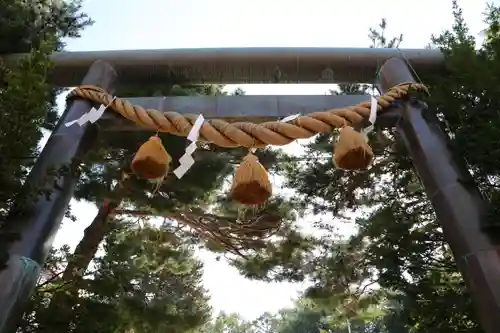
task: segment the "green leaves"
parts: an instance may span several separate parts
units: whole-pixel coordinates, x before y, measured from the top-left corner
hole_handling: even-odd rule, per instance
[[[341,328],[346,328],[342,318],[350,318],[352,332],[355,325],[364,325],[364,331],[421,333],[435,330],[438,326],[440,332],[480,332],[465,287],[424,190],[413,170],[412,162],[394,130],[384,130],[373,134],[370,141],[377,157],[372,167],[366,173],[347,173],[333,168],[330,158],[332,141],[328,135],[317,137],[315,141],[306,147],[307,160],[288,160],[283,168],[287,186],[295,191],[296,206],[308,213],[321,216],[322,222],[315,225],[309,245],[287,257],[280,258],[277,251],[264,252],[246,262],[247,269],[257,272],[250,277],[264,279],[306,279],[312,282],[304,295],[326,311]],[[495,114],[499,102],[496,93],[500,85],[495,74],[500,68],[496,60],[500,45],[496,40],[500,17],[500,10],[490,7],[487,17],[491,26],[486,44],[477,54],[474,49],[474,39],[469,35],[460,10],[455,2],[454,7],[455,23],[453,29],[432,40],[446,53],[447,76],[424,77],[424,82],[430,86],[432,96],[425,100],[446,122],[448,132],[453,139],[455,152],[464,156],[481,188],[494,207],[498,205],[498,163],[494,163],[498,149],[499,118]],[[369,31],[374,47],[397,47],[403,36],[390,39],[385,35],[386,23],[383,19],[379,29]],[[353,220],[357,229],[354,236],[342,240],[337,238],[333,227],[323,221]],[[344,85],[337,94],[365,91],[366,86]],[[355,299],[356,309],[344,311]],[[285,274],[294,262],[293,274]],[[302,250],[315,255],[298,254]],[[370,310],[377,314],[370,318]]]
[[[107,235],[104,247],[105,254],[95,258],[83,281],[79,283],[80,297],[71,292],[66,299],[76,305],[71,316],[70,332],[121,332],[125,330],[134,330],[134,332],[186,332],[205,323],[211,313],[205,291],[201,286],[202,264],[194,258],[192,248],[180,245],[167,224],[159,227],[148,225],[138,228],[130,223],[123,223]],[[42,274],[45,278],[41,282],[29,306],[24,326],[26,331],[33,329],[41,322],[44,326],[56,332],[68,332],[67,322],[57,322],[57,317],[48,311],[48,298],[55,291],[64,289],[64,282],[57,273],[61,271],[63,263],[69,255],[68,248],[60,251],[53,251]]]

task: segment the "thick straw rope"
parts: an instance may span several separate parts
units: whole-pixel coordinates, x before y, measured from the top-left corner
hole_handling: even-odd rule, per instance
[[[212,119],[205,121],[200,131],[200,140],[213,143],[219,146],[228,148],[237,147],[257,148],[269,145],[280,146],[288,144],[297,139],[309,138],[319,133],[330,132],[335,128],[340,128],[346,125],[352,126],[360,123],[370,115],[371,101],[366,101],[358,105],[307,114],[285,123],[276,121],[257,124],[248,122],[237,122],[229,123],[220,119]],[[129,101],[115,98],[99,87],[87,85],[83,85],[74,89],[68,94],[68,98],[81,98],[96,103],[106,105],[114,111],[126,118],[147,129],[183,136],[187,136],[198,116],[190,114],[182,115],[176,112],[170,111],[165,113],[152,109],[146,109],[137,105],[132,105]],[[389,107],[396,100],[404,98],[411,90],[418,91],[426,91],[426,87],[422,84],[412,83],[405,83],[392,88],[384,95],[377,97],[378,108],[377,112],[381,113]]]

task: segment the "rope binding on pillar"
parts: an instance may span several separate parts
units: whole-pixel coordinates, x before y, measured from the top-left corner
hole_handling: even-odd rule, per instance
[[[234,122],[230,123],[221,119],[210,119],[203,122],[199,132],[199,140],[227,148],[243,147],[251,149],[260,148],[270,145],[279,146],[286,145],[296,140],[309,138],[317,134],[331,132],[335,129],[340,129],[339,139],[335,147],[334,162],[337,167],[347,170],[362,170],[368,168],[373,158],[373,153],[364,134],[352,129],[369,118],[372,104],[370,100],[353,106],[310,113],[286,122],[275,121],[262,123]],[[88,85],[83,85],[72,90],[68,95],[68,99],[79,98],[103,105],[145,129],[187,137],[199,115],[187,114],[183,115],[174,111],[164,112],[153,109],[147,109],[111,95],[99,87]],[[232,199],[246,205],[255,205],[263,203],[271,194],[271,187],[268,174],[255,155],[250,151],[236,172],[232,189]],[[132,163],[132,168],[139,177],[152,180],[162,178],[167,172],[171,159],[158,137],[154,136],[139,149]],[[391,88],[383,95],[376,97],[377,114],[384,113],[395,101],[405,99],[413,91],[428,91],[424,84],[416,83],[404,83]]]

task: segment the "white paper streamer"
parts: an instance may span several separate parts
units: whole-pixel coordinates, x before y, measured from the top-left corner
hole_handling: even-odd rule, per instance
[[[95,110],[95,108],[93,108],[92,107],[91,112],[88,113],[88,121],[92,123],[94,123],[101,118],[105,111],[107,107],[101,104],[99,108],[100,109]]]
[[[194,160],[192,156],[186,153],[179,159],[179,161],[180,163],[192,166],[194,164]]]
[[[377,113],[377,109],[378,105],[376,98],[375,99],[372,95],[371,100],[371,106],[369,118],[370,125],[363,129],[364,134],[368,134],[373,131],[375,122],[376,122]]]
[[[194,159],[192,164],[180,164],[178,168],[177,168],[172,172],[178,177],[176,178],[180,179],[184,176],[194,163]]]
[[[202,114],[200,114],[188,135],[187,138],[192,143],[187,146],[184,154],[179,160],[180,164],[178,168],[176,168],[173,172],[177,177],[178,179],[182,178],[195,162],[192,155],[197,148],[196,140],[197,141],[199,137],[199,132],[205,120]]]
[[[203,115],[200,114],[188,135],[187,139],[191,141],[191,142],[195,142],[198,140],[199,136],[199,132],[203,124],[205,119],[204,119]]]
[[[193,142],[186,148],[185,153],[191,155],[192,155],[197,148],[197,146],[196,142]]]
[[[286,122],[291,121],[297,118],[301,115],[299,112],[298,114],[290,115],[280,120],[280,122]]]
[[[97,110],[93,106],[89,112],[84,114],[79,118],[75,120],[65,123],[65,126],[68,127],[73,126],[71,125],[77,124],[81,126],[88,122],[94,123],[101,118],[108,106],[114,101],[116,97],[113,97],[112,101],[106,106],[101,104]]]

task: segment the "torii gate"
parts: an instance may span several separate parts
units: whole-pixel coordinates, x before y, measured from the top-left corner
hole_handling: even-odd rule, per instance
[[[406,64],[407,60],[420,73],[442,69],[443,56],[438,50],[416,49],[310,48],[228,48],[224,49],[198,49],[74,52],[55,53],[52,58],[56,65],[48,78],[55,86],[68,87],[84,84],[96,85],[110,92],[119,84],[129,84],[134,82],[161,83],[167,77],[173,75],[185,78],[191,83],[349,83],[372,82],[379,67],[378,87],[381,93],[400,83],[415,82]],[[448,145],[448,138],[439,125],[436,117],[423,101],[409,100],[392,108],[377,119],[377,126],[396,127],[410,153],[416,170],[420,177],[477,308],[480,320],[486,332],[495,333],[500,325],[500,252],[497,248],[499,242],[484,231],[484,203],[462,159],[453,155]],[[10,248],[10,260],[6,269],[0,272],[0,333],[14,332],[13,326],[22,309],[21,304],[29,298],[73,193],[76,179],[66,175],[60,183],[60,189],[53,191],[50,200],[41,197],[30,216],[11,223],[21,234],[21,239]],[[347,96],[278,96],[150,97],[127,99],[134,104],[182,113],[202,114],[207,118],[220,118],[258,122],[277,119],[292,114],[324,110],[352,105],[367,100],[368,95],[351,95]],[[93,106],[85,100],[74,100],[68,106],[31,172],[29,182],[37,182],[49,168],[67,165],[76,157],[91,148],[96,126],[92,125],[65,127],[64,123],[78,118]],[[136,125],[108,111],[98,123],[101,130],[125,131],[138,130]]]

